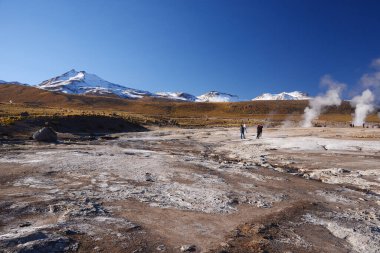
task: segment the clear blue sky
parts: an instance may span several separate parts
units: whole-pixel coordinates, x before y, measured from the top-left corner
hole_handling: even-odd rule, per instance
[[[369,65],[372,60],[380,57],[380,1],[374,0],[259,0],[79,0],[0,0],[0,80],[17,81],[35,84],[74,68],[96,74],[106,80],[127,86],[152,91],[184,91],[197,95],[210,90],[224,91],[238,95],[242,98],[252,98],[264,92],[274,92],[300,90],[315,95],[321,90],[319,83],[321,76],[329,74],[339,81],[349,83],[352,90],[362,74],[369,71]]]

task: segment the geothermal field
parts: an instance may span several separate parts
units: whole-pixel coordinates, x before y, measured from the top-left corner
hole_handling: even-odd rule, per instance
[[[380,253],[380,0],[265,0],[60,0],[0,0],[0,57],[0,253]]]
[[[305,101],[259,101],[228,103],[191,103],[148,100],[137,101],[124,99],[50,93],[29,87],[5,86],[0,111],[0,252],[210,252],[214,253],[255,252],[352,252],[380,253],[380,121],[374,101],[375,95],[368,90],[348,101],[341,101],[341,86],[333,85],[325,94]],[[264,126],[262,138],[256,139],[256,128],[259,124]],[[243,123],[247,124],[246,139],[241,139],[240,130]],[[19,103],[7,102],[5,94],[10,93]],[[44,131],[50,142],[41,139]],[[34,105],[36,98],[40,104]],[[332,83],[328,77],[325,82]]]
[[[31,140],[2,142],[0,149],[0,252],[366,252],[371,253],[380,252],[380,131],[375,128],[335,128],[331,127],[309,128],[265,128],[261,139],[255,139],[256,127],[248,125],[247,139],[240,140],[239,128],[208,128],[186,129],[174,127],[150,127],[148,131],[112,134],[99,138],[79,138],[58,133],[59,141],[53,144],[38,143]]]

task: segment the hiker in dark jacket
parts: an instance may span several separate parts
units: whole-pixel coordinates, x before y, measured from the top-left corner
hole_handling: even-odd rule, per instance
[[[245,139],[245,129],[242,123],[240,127],[241,139]]]
[[[263,126],[259,124],[257,127],[257,137],[255,138],[259,139],[261,137],[263,129]]]

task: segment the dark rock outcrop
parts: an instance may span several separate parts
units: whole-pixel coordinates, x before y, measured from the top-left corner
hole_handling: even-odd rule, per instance
[[[48,127],[44,127],[33,134],[33,139],[40,142],[57,142],[57,134],[52,128]]]

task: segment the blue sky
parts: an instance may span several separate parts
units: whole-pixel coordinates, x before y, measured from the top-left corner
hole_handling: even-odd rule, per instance
[[[316,1],[308,0],[155,0],[53,0],[0,0],[0,80],[17,81],[35,84],[74,68],[96,74],[106,80],[127,86],[152,91],[184,91],[197,95],[212,90],[224,91],[238,95],[242,98],[252,98],[264,92],[276,92],[298,90],[315,95],[322,91],[318,81],[323,75],[330,74],[335,79],[348,84],[347,92],[357,89],[358,81],[363,74],[369,72],[371,61],[380,57],[380,0],[320,0]]]

